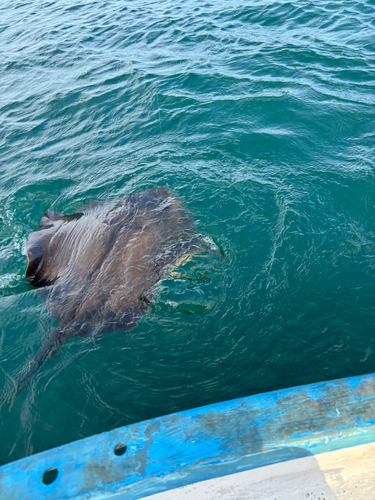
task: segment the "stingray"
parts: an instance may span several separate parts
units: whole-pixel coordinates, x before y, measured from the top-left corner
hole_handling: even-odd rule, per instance
[[[47,359],[53,358],[58,352],[62,344],[74,335],[85,337],[115,331],[128,331],[133,329],[153,299],[153,290],[163,277],[168,267],[184,254],[201,252],[203,239],[196,234],[190,213],[184,208],[179,199],[165,187],[153,189],[129,195],[117,201],[92,203],[69,215],[65,215],[52,211],[46,212],[42,218],[38,228],[29,235],[26,245],[28,264],[25,277],[31,285],[39,289],[38,293],[45,302],[50,314],[59,326],[52,329],[38,352],[27,363],[16,378],[16,390],[19,395],[31,377]]]

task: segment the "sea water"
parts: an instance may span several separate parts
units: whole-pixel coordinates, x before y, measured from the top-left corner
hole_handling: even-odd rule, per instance
[[[46,362],[20,397],[0,409],[0,464],[90,435],[141,420],[197,406],[281,388],[370,372],[375,370],[375,3],[371,0],[225,1],[31,0],[3,0],[0,11],[0,386],[10,386],[19,368],[36,352],[54,324],[43,302],[25,280],[27,235],[36,228],[46,209],[70,213],[92,200],[110,200],[157,186],[168,186],[191,213],[197,228],[218,250],[180,261],[157,287],[154,303],[133,331],[85,339],[73,337],[55,358]]]

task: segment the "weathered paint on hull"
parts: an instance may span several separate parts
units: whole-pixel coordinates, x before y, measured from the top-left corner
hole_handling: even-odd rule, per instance
[[[146,500],[276,500],[375,500],[375,442],[367,445],[362,445],[288,461],[195,483],[149,496]],[[121,500],[121,496],[115,499]]]
[[[371,374],[272,392],[221,403],[174,414],[116,429],[23,459],[0,468],[0,500],[21,499],[98,499],[115,497],[122,500],[134,500],[216,478],[234,478],[239,473],[257,470],[251,476],[255,479],[277,464],[301,464],[327,477],[318,460],[331,456],[329,452],[355,453],[355,450],[370,450],[362,455],[366,458],[373,450],[375,439],[375,374]],[[42,481],[43,472],[52,467],[58,470],[57,479],[47,486]],[[128,449],[121,457],[114,454],[115,445],[125,443]],[[374,494],[368,498],[375,498],[375,482],[373,482]],[[287,473],[280,474],[287,481]],[[254,498],[249,491],[247,498]],[[281,494],[273,498],[284,498]],[[350,471],[350,457],[347,463]]]

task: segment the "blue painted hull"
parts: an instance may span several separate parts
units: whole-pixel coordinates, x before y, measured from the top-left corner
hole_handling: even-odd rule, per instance
[[[0,500],[33,499],[107,498],[116,493],[122,500],[134,500],[159,492],[217,477],[303,457],[375,442],[375,374],[371,374],[272,392],[189,410],[120,428],[68,444],[0,467]],[[42,481],[44,472],[51,467],[57,470],[57,478],[46,486]],[[115,455],[115,446],[122,443],[127,446],[124,455]]]

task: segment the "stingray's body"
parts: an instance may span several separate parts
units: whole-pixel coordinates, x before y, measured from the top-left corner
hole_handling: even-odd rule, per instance
[[[119,201],[94,203],[71,215],[62,215],[55,212],[48,212],[43,216],[38,229],[29,235],[26,246],[28,258],[26,277],[30,284],[40,288],[39,294],[46,302],[47,308],[60,327],[53,329],[39,352],[28,362],[28,367],[17,383],[22,386],[47,358],[54,355],[64,341],[76,334],[82,336],[113,331],[127,331],[135,327],[145,308],[152,298],[152,289],[162,278],[167,266],[188,251],[197,252],[193,222],[179,200],[165,188],[157,188],[124,197]]]

